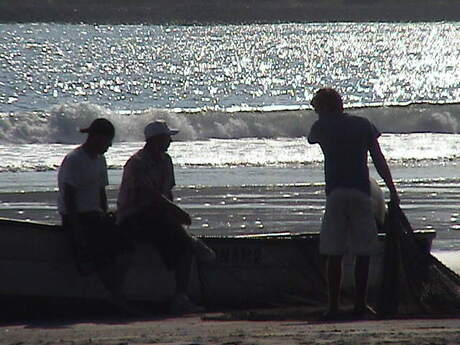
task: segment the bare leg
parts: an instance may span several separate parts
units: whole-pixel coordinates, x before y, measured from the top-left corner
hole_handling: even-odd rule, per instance
[[[327,268],[328,290],[329,304],[327,313],[334,313],[338,311],[342,272],[342,255],[329,255],[327,259]]]
[[[357,256],[355,264],[355,310],[357,311],[364,310],[367,305],[367,295],[368,281],[370,260],[370,256]]]

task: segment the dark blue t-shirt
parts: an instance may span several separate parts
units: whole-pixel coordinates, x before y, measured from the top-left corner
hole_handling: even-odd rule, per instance
[[[324,167],[326,186],[326,194],[328,194],[334,189],[340,187],[357,189],[367,194],[370,194],[368,162],[368,151],[374,140],[378,138],[381,134],[371,122],[365,118],[345,114],[332,114],[322,115],[312,126],[308,139],[310,144],[319,143],[324,155]]]

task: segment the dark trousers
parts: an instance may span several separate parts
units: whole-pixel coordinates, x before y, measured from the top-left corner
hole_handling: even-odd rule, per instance
[[[129,217],[119,225],[123,230],[132,240],[143,242],[149,242],[158,250],[159,254],[168,270],[175,270],[183,255],[188,255],[191,251],[191,243],[190,236],[183,227],[183,226],[166,216],[162,215],[153,215],[144,213],[140,213]]]
[[[115,224],[114,217],[111,218],[100,212],[78,213],[76,225],[74,224],[68,216],[62,215],[62,221],[63,227],[70,241],[73,255],[79,273],[83,275],[88,275],[94,272],[98,274],[104,285],[110,290],[118,289],[123,283],[126,269],[120,264],[119,257],[124,254],[128,254],[132,249],[132,244]]]

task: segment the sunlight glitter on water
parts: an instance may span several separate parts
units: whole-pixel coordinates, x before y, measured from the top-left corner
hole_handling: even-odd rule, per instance
[[[153,103],[156,107],[183,107],[187,108],[222,107],[247,104],[255,106],[278,104],[309,104],[313,90],[323,85],[334,85],[345,94],[346,103],[363,104],[404,102],[426,100],[460,100],[460,68],[457,63],[460,53],[456,48],[460,43],[460,25],[455,23],[325,23],[316,24],[225,25],[211,26],[160,26],[128,25],[106,26],[51,24],[1,24],[0,59],[2,63],[1,80],[8,80],[8,84],[0,85],[0,100],[7,104],[7,111],[27,110],[44,110],[51,105],[87,101],[117,109],[145,109]]]

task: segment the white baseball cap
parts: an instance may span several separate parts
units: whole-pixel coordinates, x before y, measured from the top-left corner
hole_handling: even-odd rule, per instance
[[[148,124],[144,129],[145,140],[147,140],[152,137],[154,136],[161,135],[174,135],[178,133],[180,131],[177,129],[170,129],[164,120],[157,120],[153,122]]]

